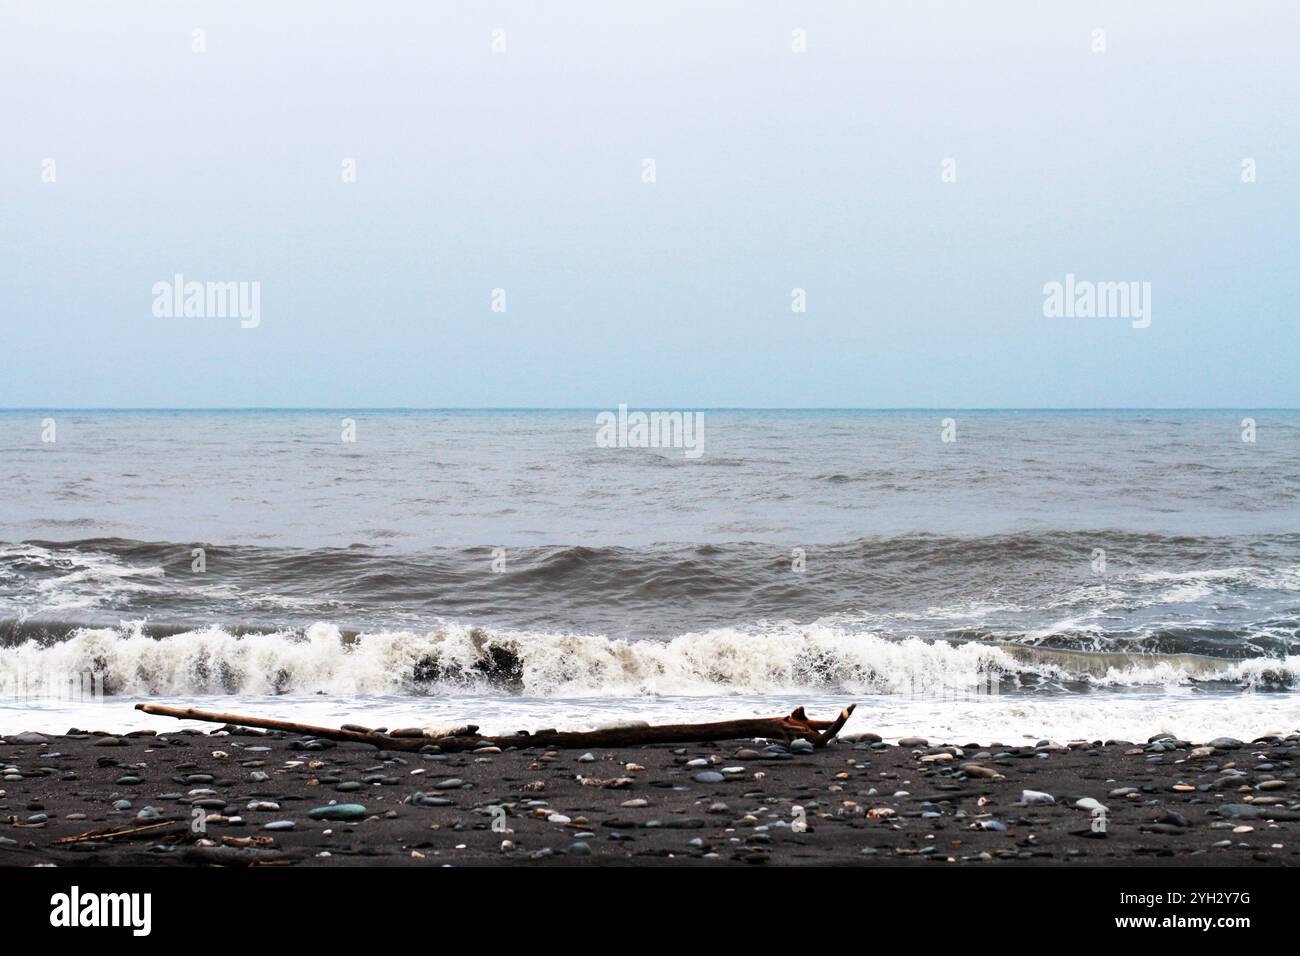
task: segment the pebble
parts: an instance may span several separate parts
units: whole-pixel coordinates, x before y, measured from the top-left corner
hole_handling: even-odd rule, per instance
[[[267,823],[263,825],[262,829],[270,831],[289,831],[295,829],[297,823],[292,820],[275,820]]]
[[[714,784],[725,782],[727,778],[721,773],[714,771],[704,771],[694,775],[694,780],[699,783]]]
[[[367,814],[366,808],[359,804],[339,804],[317,807],[309,810],[308,815],[311,819],[324,820],[355,820],[364,818]]]
[[[596,759],[592,753],[588,752],[583,754],[578,758],[578,762],[584,762],[582,763],[592,762]]]
[[[457,789],[463,787],[464,781],[460,778],[453,777],[444,779],[432,785],[432,789],[439,790]]]
[[[898,746],[903,747],[925,747],[929,745],[928,740],[922,737],[910,736],[898,739]]]
[[[415,805],[433,807],[439,807],[454,806],[454,801],[444,797],[431,796],[417,791],[411,798],[411,803]]]
[[[1048,805],[1055,804],[1055,798],[1050,794],[1043,792],[1025,789],[1021,792],[1020,803],[1027,806],[1038,805]]]
[[[26,731],[11,735],[8,735],[3,738],[7,743],[24,745],[31,744],[45,744],[50,742],[50,738],[37,732]]]
[[[1141,828],[1142,831],[1165,835],[1179,835],[1185,832],[1184,828],[1172,824],[1162,823],[1145,824]]]
[[[816,749],[810,741],[800,738],[791,742],[788,748],[791,753],[808,754],[813,753]]]
[[[1189,821],[1183,814],[1173,810],[1166,810],[1162,815],[1157,822],[1172,825],[1178,827],[1185,828],[1189,826]]]

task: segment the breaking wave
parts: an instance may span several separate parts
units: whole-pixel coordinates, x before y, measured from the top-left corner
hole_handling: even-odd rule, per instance
[[[154,636],[140,623],[116,628],[78,628],[60,641],[30,639],[0,648],[0,683],[30,686],[79,674],[96,674],[106,694],[134,696],[329,694],[436,694],[466,692],[553,697],[703,696],[816,693],[934,696],[1044,689],[1071,691],[1217,683],[1249,689],[1292,688],[1300,678],[1300,656],[1230,660],[1190,654],[1094,653],[972,641],[899,640],[822,625],[751,632],[728,628],[683,634],[667,641],[614,639],[562,633],[501,632],[450,624],[429,632],[403,631],[351,634],[322,622],[300,631],[237,633],[215,627]]]

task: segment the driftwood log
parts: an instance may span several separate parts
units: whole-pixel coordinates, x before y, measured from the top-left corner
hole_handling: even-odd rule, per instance
[[[542,747],[560,749],[637,746],[647,744],[687,743],[746,738],[763,738],[789,742],[802,737],[819,749],[836,736],[854,711],[855,705],[848,705],[834,721],[810,720],[801,706],[785,717],[751,718],[697,724],[629,725],[584,732],[565,732],[550,730],[501,736],[456,735],[446,736],[399,736],[314,726],[287,721],[141,703],[136,705],[137,710],[163,716],[282,731],[330,740],[368,744],[381,749],[415,751],[433,743],[444,751],[475,750],[484,747]]]

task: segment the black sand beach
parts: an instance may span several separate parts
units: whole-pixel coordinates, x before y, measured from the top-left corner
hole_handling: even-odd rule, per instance
[[[0,865],[463,866],[648,865],[1126,866],[1281,865],[1300,863],[1300,802],[1295,785],[1300,734],[1255,740],[1041,743],[1024,747],[840,738],[818,752],[748,741],[581,751],[510,750],[444,754],[379,752],[370,747],[246,729],[222,728],[213,732],[16,734],[0,739]]]

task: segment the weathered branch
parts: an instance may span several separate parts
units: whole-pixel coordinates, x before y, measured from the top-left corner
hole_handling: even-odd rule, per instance
[[[683,743],[746,738],[765,738],[789,742],[802,737],[816,747],[823,747],[839,733],[856,706],[849,704],[834,721],[811,720],[801,706],[785,717],[741,719],[708,723],[655,725],[633,725],[582,732],[564,732],[552,730],[503,736],[390,737],[386,735],[308,725],[287,721],[141,703],[135,708],[148,713],[178,718],[269,729],[340,741],[368,744],[382,749],[412,751],[433,743],[444,751],[472,750],[487,746],[510,747],[542,747],[560,749],[636,746],[647,744]]]
[[[166,820],[158,822],[134,827],[118,829],[111,828],[92,830],[82,834],[55,839],[54,844],[65,844],[121,838],[155,837],[169,835],[173,832],[183,832],[186,828],[185,821],[177,820]]]

